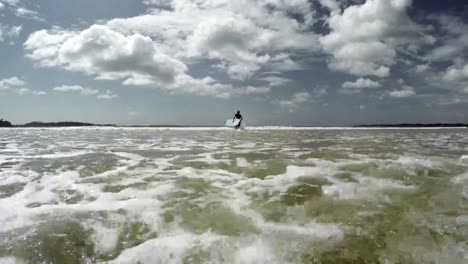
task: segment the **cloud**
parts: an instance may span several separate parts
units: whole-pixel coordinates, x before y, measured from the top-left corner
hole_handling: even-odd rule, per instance
[[[1,11],[4,7],[4,4],[0,2],[0,9]]]
[[[376,88],[381,87],[380,83],[372,80],[363,78],[359,78],[354,82],[346,82],[342,84],[342,88],[343,88],[341,91],[346,94],[355,94],[359,93],[364,89],[372,89]]]
[[[356,89],[365,88],[376,88],[381,86],[378,82],[370,80],[370,79],[359,78],[354,82],[346,82],[341,86],[344,88],[358,88]]]
[[[107,90],[101,94],[99,90],[98,90],[90,88],[86,88],[79,85],[64,85],[53,88],[54,91],[63,92],[74,92],[78,93],[82,96],[96,96],[97,99],[108,100],[118,98],[119,96],[113,92],[109,90]]]
[[[256,44],[251,42],[256,39],[255,36],[263,32],[254,26],[250,20],[245,19],[241,17],[235,18],[233,17],[222,20],[214,19],[201,22],[195,29],[193,33],[189,38],[188,55],[194,57],[199,57],[206,56],[212,59],[219,59],[225,63],[227,72],[231,78],[241,80],[246,79],[250,77],[261,68],[261,64],[267,63],[270,59],[270,55],[259,55],[251,51]]]
[[[324,96],[328,94],[328,92],[326,88],[316,88],[311,91],[311,94],[313,98],[318,98]]]
[[[23,94],[29,93],[30,90],[26,88],[21,88],[14,91],[16,92],[16,93],[20,95],[25,95]]]
[[[425,57],[426,60],[431,61],[451,61],[455,57],[461,54],[466,54],[468,47],[468,35],[465,33],[468,32],[468,24],[465,23],[463,19],[453,16],[445,14],[441,15],[433,15],[429,18],[437,23],[439,29],[436,45]]]
[[[12,26],[8,32],[7,35],[12,38],[15,38],[19,36],[22,30],[22,25],[18,25],[20,26]]]
[[[290,99],[286,100],[280,100],[273,102],[284,108],[288,109],[289,112],[293,112],[297,110],[301,105],[305,103],[311,99],[311,94],[308,92],[297,92],[299,93],[294,93]]]
[[[33,93],[32,91],[33,95],[42,96],[47,95],[47,92],[43,91],[33,91]]]
[[[151,14],[128,18],[111,20],[107,24],[110,28],[125,33],[136,32],[158,40],[158,47],[169,56],[190,62],[209,59],[216,65],[222,65],[218,69],[227,73],[232,79],[241,80],[249,79],[256,73],[271,66],[288,70],[293,66],[298,69],[297,63],[291,60],[291,56],[298,52],[317,52],[320,48],[317,35],[311,31],[310,27],[314,24],[314,13],[310,1],[306,0],[284,1],[252,1],[248,0],[226,1],[199,0],[195,2],[183,0],[163,1],[146,1],[147,4],[153,4],[155,8]]]
[[[96,79],[109,80],[124,79],[124,84],[137,85],[154,83],[167,84],[173,82],[176,76],[184,73],[187,69],[184,64],[163,54],[156,48],[151,39],[137,34],[129,36],[125,36],[104,26],[95,26],[79,33],[71,32],[54,32],[40,31],[31,35],[25,44],[26,49],[32,51],[29,57],[47,66],[61,66],[70,71],[81,72],[91,75],[96,75]]]
[[[412,0],[369,0],[361,5],[351,5],[342,12],[332,12],[328,20],[328,24],[330,28],[330,33],[319,38],[325,52],[329,53],[332,57],[328,63],[329,68],[335,71],[339,71],[358,76],[369,76],[386,77],[390,75],[390,67],[396,63],[397,48],[404,45],[413,44],[418,41],[422,41],[419,27],[410,20],[405,11],[411,6]],[[323,2],[332,2],[334,1],[321,1]],[[332,6],[333,10],[337,8]]]
[[[207,95],[224,98],[234,95],[265,93],[266,89],[262,88],[256,89],[249,87],[242,87],[238,88],[231,85],[221,84],[209,76],[198,80],[187,74],[188,69],[186,64],[163,53],[150,38],[139,34],[126,35],[101,25],[94,25],[81,32],[58,30],[43,30],[32,33],[24,45],[28,52],[27,57],[37,62],[39,66],[48,67],[60,67],[69,71],[78,72],[94,76],[98,80],[122,80],[122,84],[129,86],[142,86],[163,89],[173,93],[191,93],[201,95]]]
[[[15,15],[19,17],[26,18],[38,21],[46,21],[41,17],[40,17],[38,12],[36,11],[21,7],[20,7],[16,9],[15,14]]]
[[[278,76],[270,75],[272,76],[268,76],[260,78],[259,80],[263,81],[268,82],[270,86],[281,86],[290,82],[292,81],[290,79]]]
[[[276,104],[282,107],[282,108],[286,108],[290,113],[294,112],[304,104],[308,102],[310,102],[317,98],[321,97],[327,94],[327,92],[325,88],[316,88],[309,92],[309,91],[298,92],[293,94],[290,99],[284,100],[275,100],[271,102],[275,104]]]
[[[14,26],[8,26],[6,25],[4,26],[0,24],[0,42],[6,41],[10,41],[10,43],[13,43],[14,40],[19,37],[19,36],[22,31],[22,25]]]
[[[47,93],[43,91],[32,91],[32,93],[30,89],[23,87],[28,83],[19,77],[13,76],[13,77],[2,79],[0,79],[0,91],[5,90],[3,91],[8,91],[16,93],[20,95],[24,95],[30,92],[34,95],[46,95]]]
[[[415,69],[416,73],[421,73],[425,72],[430,69],[430,65],[428,64],[419,64],[421,65],[417,65]]]
[[[386,94],[390,97],[397,98],[404,98],[414,96],[416,93],[413,87],[407,85],[403,85],[401,90],[396,90],[390,91]]]
[[[340,7],[339,3],[335,0],[319,0],[319,3],[323,6],[327,8],[331,11],[334,12],[338,12],[340,11]]]
[[[142,115],[140,114],[142,113],[138,111],[130,110],[128,113],[128,115],[134,117]]]
[[[12,6],[16,6],[19,5],[20,1],[21,0],[2,0],[2,2]]]
[[[26,83],[25,81],[15,76],[10,78],[2,79],[0,81],[0,90],[7,90],[7,89],[20,87],[25,85]]]
[[[468,81],[468,63],[463,66],[453,65],[449,67],[446,71],[443,76],[443,79],[450,82],[459,82]]]
[[[118,98],[119,96],[111,91],[109,90],[108,89],[105,93],[101,94],[100,93],[97,97],[98,99],[102,99],[106,100]]]
[[[64,92],[78,92],[81,94],[79,95],[86,96],[95,95],[99,93],[99,91],[94,89],[89,88],[85,88],[81,86],[77,85],[61,85],[63,86],[59,86],[52,89],[55,91]]]

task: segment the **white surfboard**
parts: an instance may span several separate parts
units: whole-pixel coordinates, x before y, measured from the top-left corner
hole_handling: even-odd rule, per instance
[[[241,119],[230,119],[226,120],[224,125],[227,127],[235,127],[239,124],[240,120]]]

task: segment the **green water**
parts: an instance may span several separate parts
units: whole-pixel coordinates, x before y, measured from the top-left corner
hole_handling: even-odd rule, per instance
[[[468,263],[468,133],[460,129],[426,130],[274,130],[254,129],[241,132],[218,129],[80,129],[0,129],[0,263],[396,263]]]

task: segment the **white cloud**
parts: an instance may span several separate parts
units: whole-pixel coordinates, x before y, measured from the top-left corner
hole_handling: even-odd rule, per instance
[[[95,95],[99,93],[99,91],[94,89],[88,88],[83,87],[78,85],[61,85],[63,86],[59,86],[52,89],[55,91],[64,92],[78,92],[81,94],[79,95],[86,96]]]
[[[414,96],[416,93],[413,87],[407,85],[403,85],[401,90],[397,90],[389,91],[388,94],[389,97],[398,98],[404,98]]]
[[[39,21],[43,21],[45,20],[41,17],[40,17],[38,12],[36,11],[21,7],[18,7],[15,12],[16,16],[24,18],[26,18]]]
[[[255,36],[263,32],[254,26],[250,20],[245,19],[241,16],[237,18],[232,17],[222,20],[214,19],[201,22],[195,29],[193,33],[189,38],[188,43],[188,55],[194,57],[200,57],[207,56],[208,58],[221,60],[225,62],[227,73],[234,79],[243,80],[251,76],[260,69],[261,65],[269,61],[270,55],[258,55],[251,51],[251,47],[255,45],[251,40],[256,40]]]
[[[13,77],[2,79],[0,81],[0,91],[4,90],[16,93],[20,95],[24,95],[30,92],[31,92],[30,89],[23,87],[28,83],[22,79],[18,77],[15,76]],[[32,94],[37,95],[44,95],[39,91],[33,91]]]
[[[189,61],[205,60],[209,58],[224,66],[219,68],[225,71],[233,79],[244,80],[249,78],[259,71],[272,65],[279,68],[284,64],[285,71],[293,65],[296,69],[298,65],[291,61],[290,55],[300,51],[314,52],[319,50],[318,37],[308,29],[314,23],[313,12],[310,1],[306,0],[285,1],[267,0],[254,1],[246,0],[233,1],[229,0],[206,0],[190,1],[186,0],[154,1],[145,1],[156,6],[152,14],[129,18],[112,20],[106,24],[111,28],[125,33],[136,32],[146,35],[158,40],[158,47],[169,56]]]
[[[82,96],[93,96],[95,95],[97,99],[101,99],[106,100],[118,98],[119,96],[113,92],[107,89],[104,93],[100,93],[98,90],[90,88],[86,88],[79,85],[63,85],[53,88],[54,91],[63,92],[76,92],[80,94]]]
[[[299,93],[294,93],[290,99],[286,100],[281,100],[275,101],[273,102],[277,104],[284,108],[288,109],[289,112],[293,112],[298,109],[301,105],[305,103],[311,99],[311,94],[308,92],[297,92]]]
[[[7,35],[8,36],[12,38],[15,38],[19,36],[22,30],[22,25],[18,25],[20,26],[12,26],[8,32]]]
[[[468,25],[460,18],[445,14],[443,15],[431,16],[432,19],[435,20],[441,29],[441,31],[437,39],[438,41],[436,47],[429,52],[425,57],[428,61],[450,61],[460,54],[466,54],[468,47],[468,35],[465,33],[468,32]]]
[[[128,113],[128,115],[134,117],[142,115],[140,114],[142,113],[138,111],[130,110]]]
[[[32,92],[34,95],[41,96],[47,95],[47,92],[43,91],[34,91]]]
[[[361,105],[360,104],[359,109],[362,110],[366,109],[366,106],[365,105]]]
[[[19,5],[20,1],[18,0],[2,0],[2,2],[12,6],[16,6]]]
[[[415,70],[417,73],[421,73],[425,72],[430,69],[430,65],[428,64],[419,64],[421,65],[417,65],[415,69]]]
[[[359,78],[354,82],[346,82],[341,86],[344,88],[358,88],[356,89],[365,88],[376,88],[381,86],[378,82],[368,79],[363,78]]]
[[[324,51],[332,55],[332,59],[327,63],[330,69],[347,73],[359,76],[367,76],[371,75],[381,77],[386,77],[390,75],[390,67],[396,63],[395,58],[397,54],[397,48],[410,43],[414,44],[415,40],[420,40],[419,28],[407,16],[406,11],[411,5],[412,0],[369,0],[361,5],[351,5],[342,12],[332,12],[328,22],[331,32],[327,35],[320,38]]]
[[[201,95],[207,95],[224,98],[234,95],[261,93],[265,93],[266,89],[262,88],[254,89],[247,87],[236,88],[231,85],[221,84],[210,77],[196,79],[187,74],[188,67],[182,61],[170,57],[161,51],[151,38],[139,34],[125,35],[106,26],[95,25],[81,32],[54,30],[49,31],[43,30],[33,33],[24,44],[25,48],[29,52],[28,57],[37,62],[39,66],[48,67],[62,67],[69,71],[80,72],[94,76],[99,80],[121,80],[124,85],[153,87],[167,90],[171,93],[191,93]]]
[[[335,0],[319,0],[320,4],[327,8],[331,11],[334,12],[338,12],[340,11],[340,7],[339,3]]]
[[[4,4],[0,2],[0,9],[1,11],[4,7]]]
[[[26,88],[21,88],[14,91],[16,92],[16,93],[20,95],[25,95],[23,94],[29,93],[30,90]]]
[[[380,83],[372,80],[363,78],[360,78],[353,82],[346,82],[342,84],[342,92],[346,94],[355,94],[359,93],[364,89],[372,89],[376,88],[381,87]]]
[[[311,91],[311,94],[313,98],[318,98],[324,96],[328,94],[328,92],[326,88],[316,88]]]
[[[454,65],[449,67],[446,71],[443,76],[443,79],[450,82],[459,82],[468,81],[468,63],[463,66],[464,65]]]
[[[129,36],[125,36],[104,26],[94,26],[80,33],[66,32],[68,33],[40,31],[32,34],[25,44],[27,50],[31,50],[30,58],[44,62],[42,65],[61,66],[71,71],[81,72],[91,75],[96,75],[96,79],[111,80],[124,79],[124,84],[137,85],[153,83],[166,84],[173,82],[174,78],[187,70],[186,66],[181,62],[170,58],[162,53],[156,48],[151,39],[137,34]]]
[[[15,76],[10,78],[2,79],[0,81],[0,90],[5,90],[7,89],[20,87],[25,85],[26,83],[25,81]]]
[[[292,81],[290,79],[278,76],[270,75],[272,76],[268,76],[260,78],[259,80],[263,81],[268,82],[270,86],[281,86],[290,82]]]
[[[108,89],[105,93],[101,94],[100,94],[96,97],[99,99],[106,99],[104,100],[114,99],[119,97],[118,95],[109,90]]]
[[[275,100],[271,102],[287,109],[291,113],[296,111],[299,107],[308,102],[314,101],[315,99],[323,96],[327,94],[327,92],[325,88],[317,88],[310,91],[298,92],[293,94],[290,99],[284,100]]]
[[[12,43],[20,34],[22,30],[22,25],[16,26],[8,26],[6,25],[4,26],[0,24],[0,42],[6,41],[10,41]]]

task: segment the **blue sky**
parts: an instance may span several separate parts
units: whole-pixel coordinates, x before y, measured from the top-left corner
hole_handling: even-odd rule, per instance
[[[168,0],[86,0],[74,1],[52,0],[0,0],[0,116],[17,124],[33,121],[61,121],[68,120],[100,123],[135,124],[173,124],[218,125],[240,109],[250,125],[274,125],[343,126],[366,123],[422,122],[467,122],[468,99],[468,4],[463,1],[387,0]]]

